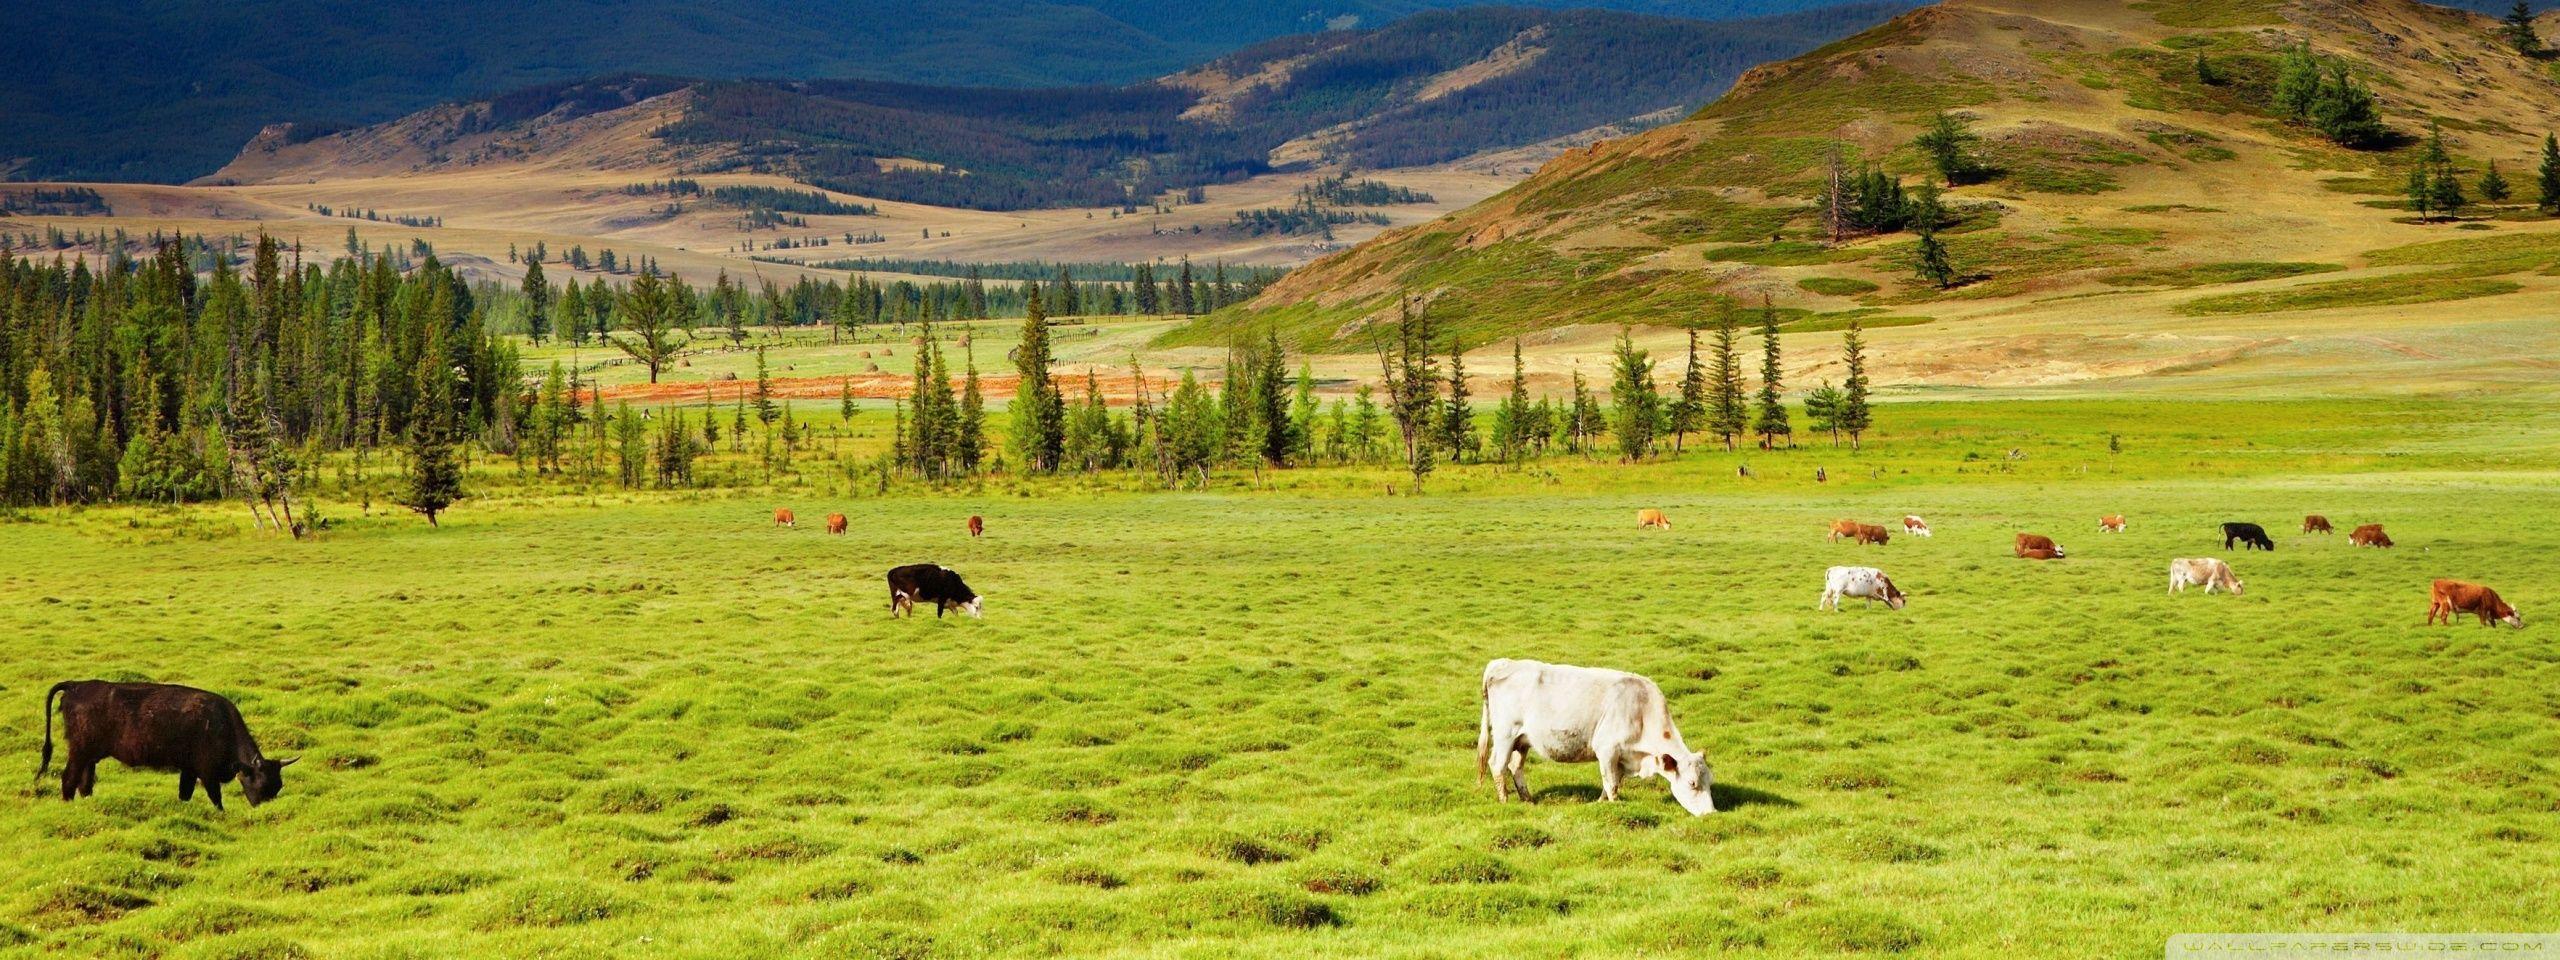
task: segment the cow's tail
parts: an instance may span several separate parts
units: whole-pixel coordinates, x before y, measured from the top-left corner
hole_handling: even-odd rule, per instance
[[[1492,732],[1490,722],[1489,693],[1490,680],[1488,679],[1480,687],[1479,737],[1477,747],[1478,772],[1480,786],[1491,774]]]
[[[54,705],[56,696],[73,685],[71,681],[63,681],[50,688],[44,700],[43,736],[40,765],[34,775],[35,779],[41,779],[49,769],[54,747],[51,732],[51,723],[55,712]]]

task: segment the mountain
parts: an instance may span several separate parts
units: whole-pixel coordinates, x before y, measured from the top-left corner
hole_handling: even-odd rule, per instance
[[[1422,166],[1545,141],[1704,103],[1750,65],[1809,48],[1885,17],[1894,6],[1863,5],[1722,23],[1613,12],[1485,8],[1417,14],[1378,29],[1328,31],[1268,41],[1168,77],[1130,85],[1037,88],[947,87],[859,79],[703,81],[632,75],[529,88],[485,100],[443,105],[385,124],[334,132],[300,125],[270,127],[208,182],[261,183],[442,171],[486,165],[572,163],[605,170],[667,163],[687,175],[743,171],[774,174],[859,197],[982,210],[1147,204],[1168,191],[1239,181],[1285,166],[1321,161],[1369,168]]]
[[[2413,304],[2500,297],[2535,289],[2560,252],[2560,224],[2532,207],[2543,133],[2560,125],[2560,69],[2512,48],[2489,16],[2404,0],[1949,0],[1805,55],[1750,71],[1731,92],[1682,121],[1564,154],[1512,189],[1444,219],[1392,232],[1296,271],[1254,301],[1174,333],[1168,342],[1212,344],[1274,322],[1307,348],[1349,348],[1415,298],[1469,345],[1560,326],[1682,325],[1712,318],[1719,303],[1773,301],[1793,329],[1836,329],[1853,315],[1880,326],[1940,322],[1941,337],[2031,329],[2034,344],[1993,363],[2010,363],[2116,320],[2135,328],[2336,308],[2401,315]],[[1945,289],[1916,277],[1917,238],[1907,229],[1855,232],[1834,244],[1823,213],[1828,154],[1837,146],[1852,174],[1869,161],[1913,191],[1936,174],[1914,140],[1941,110],[1968,123],[1980,172],[1947,193],[1943,240],[1958,274]],[[2301,43],[2377,97],[2386,136],[2344,146],[2278,107],[2275,87],[2289,48]],[[2419,219],[2402,198],[2410,172],[2447,173],[2479,205],[2479,177],[2494,160],[2514,186],[2514,200],[2471,207],[2460,222]],[[2160,353],[2159,344],[2126,337],[2090,366]],[[2513,296],[2469,312],[2475,318],[2526,308]],[[2437,130],[2450,157],[2440,165],[2426,156]]]
[[[1377,27],[1413,13],[1472,5],[1472,0],[1266,0],[1216,4],[1142,0],[945,0],[922,6],[898,0],[451,0],[435,4],[352,3],[347,0],[243,0],[218,4],[141,0],[129,3],[12,4],[0,35],[0,62],[12,65],[0,88],[0,177],[180,182],[209,172],[259,129],[280,122],[343,127],[381,122],[444,102],[622,72],[720,79],[835,77],[943,85],[1041,86],[1127,83],[1162,75],[1264,39],[1337,27]],[[1837,5],[1840,0],[1605,0],[1595,5],[1714,20],[1773,15]]]

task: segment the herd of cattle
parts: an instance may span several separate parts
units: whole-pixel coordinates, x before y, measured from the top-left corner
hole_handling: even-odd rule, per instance
[[[1626,776],[1663,778],[1679,804],[1696,816],[1714,812],[1711,771],[1702,754],[1688,748],[1668,713],[1667,699],[1653,680],[1623,671],[1496,658],[1482,672],[1478,750],[1479,781],[1492,777],[1498,801],[1530,797],[1523,773],[1528,753],[1553,762],[1599,764],[1603,800],[1615,800]],[[299,758],[265,758],[235,705],[217,694],[180,685],[91,681],[60,682],[47,691],[40,777],[53,765],[52,721],[58,696],[66,751],[60,791],[64,801],[94,793],[96,765],[111,757],[132,768],[178,772],[180,800],[189,800],[200,783],[215,808],[222,808],[221,786],[236,779],[252,806],[272,799],[283,790],[282,770]],[[898,566],[887,573],[892,618],[911,614],[916,603],[934,603],[938,618],[951,608],[979,618],[984,600],[951,568],[929,563]],[[2473,614],[2483,626],[2523,626],[2517,610],[2487,586],[2439,578],[2432,583],[2427,625],[2451,624],[2456,614]],[[1880,568],[1847,565],[1829,567],[1818,609],[1836,610],[1845,597],[1903,610],[1908,598]],[[2222,558],[2171,559],[2168,590],[2174,595],[2192,585],[2240,596],[2244,584]],[[1829,540],[1881,546],[1892,540],[1885,527],[1843,519],[1830,525]],[[2276,544],[2257,523],[2223,523],[2224,549],[2274,550]],[[2042,561],[2063,559],[2066,551],[2049,537],[2021,532],[2012,541],[2015,557]],[[2378,523],[2355,527],[2348,540],[2358,547],[2390,548],[2394,544]],[[1638,513],[1639,528],[1670,530],[1667,513],[1650,507]],[[1903,533],[1925,539],[1934,535],[1921,516],[1904,516]],[[2335,532],[2328,518],[2311,514],[2301,524],[2304,534]],[[2100,531],[2120,533],[2128,526],[2122,514],[2102,517]],[[783,507],[772,515],[776,527],[796,528],[795,512]],[[839,512],[826,517],[829,534],[845,534],[848,518]],[[984,535],[984,517],[971,515],[965,527],[973,540]]]

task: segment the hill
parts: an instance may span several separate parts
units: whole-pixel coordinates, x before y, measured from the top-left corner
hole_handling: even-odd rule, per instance
[[[129,4],[17,4],[0,34],[0,62],[13,65],[0,87],[0,178],[181,182],[208,173],[261,128],[283,122],[338,128],[384,122],[440,103],[626,71],[718,79],[848,77],[932,84],[1027,86],[1128,83],[1162,75],[1272,37],[1345,26],[1374,27],[1420,11],[1475,5],[1469,0],[1331,0],[1190,4],[1151,0],[1053,0],[1031,3],[947,0],[924,9],[896,0],[741,0],[709,6],[678,0],[531,0],[457,0],[436,4],[354,4],[336,0],[254,0],[212,5],[158,1]],[[1608,0],[1597,5],[1711,19],[1772,15],[1834,5],[1839,0]],[[97,69],[105,63],[149,63],[150,69]]]
[[[1489,150],[1514,148],[1705,102],[1752,64],[1809,47],[1883,18],[1891,6],[1860,5],[1807,14],[1720,24],[1610,12],[1488,8],[1420,14],[1379,29],[1327,31],[1264,43],[1170,77],[1132,85],[1037,88],[946,87],[870,80],[692,81],[626,76],[530,88],[476,102],[444,105],[385,124],[338,132],[294,126],[271,127],[209,181],[231,183],[332,179],[355,173],[429,172],[492,164],[582,163],[594,169],[672,162],[684,173],[769,172],[840,192],[897,201],[985,210],[1146,204],[1167,191],[1242,180],[1284,165],[1321,161],[1375,168],[1429,165]]]
[[[2012,377],[2088,377],[2261,361],[2304,352],[2305,310],[2360,329],[2324,347],[2388,363],[2426,347],[2373,333],[2418,319],[2408,305],[2473,298],[2466,320],[2525,323],[2560,249],[2560,226],[2532,208],[2534,168],[2545,130],[2560,126],[2552,64],[2509,48],[2490,17],[2402,0],[2271,2],[1960,0],[1920,10],[1802,57],[1754,70],[1728,95],[1680,122],[1564,155],[1513,189],[1438,222],[1397,231],[1296,272],[1256,301],[1173,334],[1169,343],[1221,343],[1242,329],[1276,321],[1307,347],[1352,347],[1368,321],[1393,316],[1400,297],[1418,297],[1472,345],[1555,326],[1680,325],[1712,317],[1718,301],[1772,299],[1799,329],[1836,328],[1854,314],[1879,325],[1937,323],[1909,339],[1938,355],[1905,371],[1922,378],[1961,364]],[[1940,110],[1969,123],[1981,172],[1947,193],[1943,240],[1961,276],[1946,289],[1915,279],[1912,231],[1856,232],[1833,244],[1822,216],[1828,152],[1838,144],[1851,170],[1871,161],[1913,191],[1936,174],[1913,141]],[[2275,104],[2285,50],[2301,43],[2375,93],[2388,136],[2353,148],[2335,143]],[[2441,129],[2450,171],[2478,203],[2477,178],[2493,160],[2515,184],[2515,199],[2422,224],[2399,200],[2408,173],[2425,161],[2431,124]],[[2456,351],[2552,353],[2551,338],[2510,325]]]

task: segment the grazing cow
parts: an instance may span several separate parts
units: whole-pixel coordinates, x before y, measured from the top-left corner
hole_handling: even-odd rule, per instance
[[[778,527],[796,527],[796,517],[790,508],[779,508],[774,511],[773,519],[774,525]]]
[[[2101,518],[2099,529],[2103,532],[2118,533],[2124,532],[2126,525],[2125,517],[2121,515],[2108,515]]]
[[[1830,526],[1827,537],[1828,542],[1836,542],[1842,539],[1854,539],[1861,524],[1853,519],[1841,519],[1833,522]]]
[[[2063,554],[2058,548],[2025,548],[2017,551],[2017,557],[2034,560],[2052,560],[2062,558]]]
[[[2270,551],[2275,549],[2273,541],[2261,526],[2253,523],[2227,522],[2221,525],[2225,536],[2225,550],[2231,550],[2236,542],[2244,547]]]
[[[839,513],[831,513],[826,518],[826,531],[832,535],[841,535],[846,533],[848,528],[848,520],[845,514]]]
[[[967,521],[967,529],[970,536],[974,539],[982,536],[984,531],[984,521],[982,516],[972,514]]]
[[[43,777],[53,758],[51,722],[58,694],[67,764],[61,775],[62,799],[93,795],[98,762],[112,757],[128,767],[178,772],[180,800],[190,800],[199,782],[214,807],[222,809],[221,785],[236,778],[252,806],[274,799],[283,788],[282,769],[299,758],[276,760],[264,757],[234,704],[219,695],[188,687],[148,683],[65,681],[54,685],[46,695],[44,740],[38,777]]]
[[[893,569],[886,575],[891,597],[890,609],[894,618],[902,614],[911,614],[913,606],[920,601],[936,604],[937,618],[941,618],[947,608],[957,607],[973,618],[982,617],[982,598],[972,591],[954,570],[934,564],[912,564]]]
[[[2493,627],[2499,623],[2521,628],[2522,624],[2519,612],[2500,598],[2496,591],[2481,585],[2450,579],[2433,580],[2427,624],[2434,625],[2441,616],[2443,624],[2450,626],[2455,612],[2474,613],[2483,626]]]
[[[1888,544],[1890,537],[1889,531],[1884,526],[1860,524],[1856,529],[1855,536],[1857,543],[1864,545],[1868,544],[1881,545]]]
[[[2064,557],[2066,552],[2048,537],[2026,533],[2018,533],[2015,538],[2013,550],[2018,557],[2034,559],[2052,559]],[[2047,554],[2044,556],[2031,556],[2035,551]]]
[[[1907,602],[1905,596],[1880,569],[1870,567],[1836,566],[1828,569],[1826,576],[1826,585],[1816,609],[1838,610],[1839,600],[1844,597],[1862,598],[1871,604],[1876,600],[1883,600],[1891,610],[1902,610]]]
[[[1660,776],[1668,782],[1675,800],[1695,816],[1714,812],[1710,770],[1701,753],[1689,749],[1668,714],[1666,697],[1654,681],[1628,672],[1496,658],[1484,667],[1478,749],[1479,782],[1492,775],[1498,801],[1508,801],[1515,792],[1524,801],[1533,802],[1522,772],[1531,751],[1548,761],[1600,764],[1603,801],[1618,801],[1620,783],[1628,776]]]
[[[2241,596],[2242,584],[2225,561],[2215,558],[2172,559],[2169,566],[2169,592],[2175,594],[2192,585],[2202,585],[2208,595],[2218,588],[2226,590],[2233,596]]]
[[[2329,519],[2322,515],[2313,514],[2305,517],[2302,526],[2302,532],[2306,534],[2315,533],[2335,533]]]
[[[2389,548],[2395,545],[2380,524],[2365,524],[2354,529],[2349,536],[2351,545],[2362,547],[2367,546],[2381,548]]]
[[[1928,538],[1933,536],[1931,529],[1921,517],[1914,515],[1906,515],[1902,520],[1902,524],[1907,534]]]
[[[1666,515],[1662,510],[1650,508],[1639,509],[1638,519],[1639,523],[1639,529],[1658,528],[1666,531],[1672,529]]]

